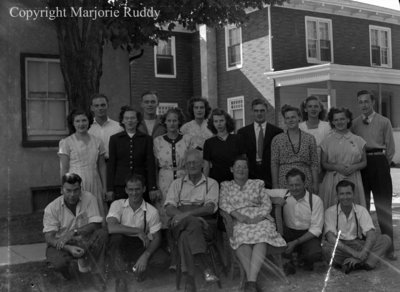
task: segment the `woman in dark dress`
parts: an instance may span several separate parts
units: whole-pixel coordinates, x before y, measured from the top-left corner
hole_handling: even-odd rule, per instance
[[[237,134],[230,134],[235,130],[234,121],[230,115],[221,109],[214,109],[208,121],[208,127],[215,136],[206,140],[204,146],[204,151],[203,155],[204,161],[204,166],[203,171],[205,175],[216,180],[219,183],[232,180],[233,176],[230,170],[235,158],[239,155],[238,138]]]

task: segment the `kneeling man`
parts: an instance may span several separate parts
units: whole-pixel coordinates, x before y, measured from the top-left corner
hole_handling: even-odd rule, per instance
[[[370,215],[365,207],[353,203],[355,186],[351,181],[343,180],[336,185],[336,189],[338,197],[338,204],[327,209],[325,213],[325,240],[323,244],[323,249],[326,259],[330,259],[340,230],[340,236],[333,261],[335,265],[341,266],[343,271],[347,274],[353,270],[360,269],[370,270],[376,267],[380,257],[382,257],[391,245],[391,240],[389,236],[377,234]]]
[[[210,178],[205,177],[202,173],[202,169],[203,163],[202,154],[198,149],[187,150],[185,157],[185,166],[187,175],[172,182],[166,197],[165,206],[167,215],[171,217],[170,226],[174,238],[177,242],[182,265],[182,271],[187,273],[186,283],[186,287],[185,291],[196,291],[194,280],[194,264],[193,255],[198,262],[204,274],[204,277],[207,282],[214,282],[219,280],[210,268],[206,258],[207,244],[206,240],[214,237],[216,233],[216,224],[215,213],[218,207],[219,188],[217,182]]]
[[[103,219],[100,214],[96,198],[91,193],[81,190],[82,179],[79,175],[72,173],[67,173],[62,176],[61,196],[56,199],[45,208],[43,221],[45,238],[47,243],[46,257],[49,262],[68,279],[72,277],[74,259],[77,259],[79,271],[83,272],[87,272],[91,270],[97,275],[96,281],[102,283],[102,289],[104,289],[104,255],[108,234],[102,227],[102,223]]]
[[[145,272],[149,266],[162,269],[168,267],[168,254],[159,248],[161,241],[161,223],[158,212],[153,206],[143,200],[143,195],[146,189],[143,175],[133,174],[126,182],[125,191],[128,195],[128,199],[122,199],[114,201],[111,206],[107,218],[107,222],[109,233],[111,234],[109,248],[110,267],[116,278],[116,291],[128,291],[126,279],[124,276],[125,272],[128,268],[133,270],[138,281],[144,280]]]
[[[287,243],[285,254],[290,255],[296,250],[298,253],[300,262],[302,263],[305,270],[313,270],[313,263],[322,259],[322,253],[320,237],[324,222],[324,216],[323,203],[319,197],[309,192],[305,188],[305,174],[297,168],[292,168],[286,175],[286,179],[289,186],[289,190],[285,197],[286,203],[283,208],[283,216],[285,224],[284,233],[284,238]],[[294,266],[291,261],[285,268],[287,274],[295,272]]]

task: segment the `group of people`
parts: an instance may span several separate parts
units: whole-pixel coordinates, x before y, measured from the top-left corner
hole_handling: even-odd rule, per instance
[[[99,276],[104,276],[105,253],[111,271],[116,276],[116,291],[128,291],[124,270],[133,269],[138,281],[144,280],[149,265],[159,268],[178,266],[186,275],[185,291],[196,291],[194,272],[197,262],[207,282],[219,281],[216,271],[212,269],[206,256],[210,241],[223,231],[217,225],[219,208],[233,217],[234,226],[230,243],[246,273],[245,291],[258,291],[257,278],[265,257],[268,245],[280,248],[289,260],[285,270],[289,273],[294,271],[294,252],[305,269],[312,270],[314,262],[331,257],[335,241],[340,238],[333,261],[347,273],[354,269],[373,269],[381,255],[395,261],[391,206],[392,191],[389,165],[394,155],[394,142],[390,121],[374,111],[374,97],[369,91],[360,91],[356,97],[363,115],[353,120],[349,109],[333,108],[328,112],[328,122],[324,121],[325,111],[318,97],[310,96],[301,105],[301,109],[285,104],[281,111],[286,127],[285,131],[267,121],[268,113],[271,109],[264,99],[256,99],[251,103],[255,122],[235,131],[235,123],[231,116],[222,109],[212,109],[205,98],[192,98],[188,103],[189,122],[184,123],[184,114],[180,108],[171,108],[162,116],[157,116],[158,98],[157,92],[149,91],[141,96],[141,111],[129,106],[122,107],[119,116],[119,123],[110,119],[107,114],[109,99],[103,94],[92,95],[90,112],[75,110],[67,117],[71,135],[61,140],[58,154],[60,158],[61,196],[46,207],[43,221],[45,237],[48,244],[47,258],[66,278],[70,278],[76,258],[80,272],[92,271]],[[272,204],[283,205],[284,233],[280,234],[276,229],[275,220],[271,215]],[[369,202],[372,190],[382,236],[376,233],[369,212]],[[269,189],[286,189],[281,197],[273,197]],[[105,284],[104,277],[96,282]]]

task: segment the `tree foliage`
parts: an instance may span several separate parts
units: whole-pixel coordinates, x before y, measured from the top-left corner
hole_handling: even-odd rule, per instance
[[[199,23],[214,27],[231,23],[239,25],[244,23],[247,19],[245,8],[262,8],[264,4],[282,4],[286,0],[137,0],[43,0],[50,9],[66,9],[68,15],[71,11],[71,7],[94,11],[119,11],[111,17],[72,17],[59,17],[55,21],[59,46],[61,67],[71,107],[82,107],[87,108],[91,94],[98,92],[100,79],[102,72],[102,64],[103,46],[106,41],[110,41],[114,48],[122,48],[130,51],[138,49],[147,44],[156,44],[158,40],[167,38],[177,23],[190,30],[195,30]],[[159,12],[158,17],[130,17],[135,12],[143,11],[145,9],[152,9]]]

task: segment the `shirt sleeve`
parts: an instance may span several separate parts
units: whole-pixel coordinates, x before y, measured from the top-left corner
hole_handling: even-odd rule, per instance
[[[162,226],[158,211],[154,208],[152,211],[152,215],[148,217],[148,221],[149,231],[150,234],[154,234],[160,230]]]
[[[118,200],[114,201],[111,205],[108,213],[106,217],[107,219],[112,217],[116,219],[117,219],[118,223],[121,223],[122,211],[123,204],[124,200],[122,199],[123,200]]]
[[[184,185],[182,183],[183,178],[180,178],[173,181],[170,186],[167,193],[166,198],[164,205],[164,206],[171,205],[177,207],[178,201],[178,195],[180,190],[179,188]]]
[[[324,226],[324,230],[325,234],[329,232],[331,232],[336,235],[337,234],[336,223],[336,210],[337,206],[335,205],[326,210],[325,213],[324,218],[325,216]]]
[[[43,229],[43,233],[45,233],[53,231],[57,232],[60,229],[61,223],[55,215],[53,210],[52,205],[49,205],[45,208],[43,220],[43,224],[44,228]]]
[[[391,124],[389,120],[386,120],[384,136],[385,138],[386,152],[386,156],[389,162],[391,162],[394,156],[395,152],[395,145],[394,141],[393,130]]]
[[[214,206],[214,213],[216,212],[218,208],[219,191],[219,187],[218,182],[210,178],[206,178],[208,181],[208,191],[205,197],[205,200],[204,205],[211,204],[211,202]]]
[[[363,235],[366,235],[367,232],[371,230],[375,230],[372,219],[368,212],[364,207],[357,205],[356,208],[357,208],[356,213],[361,230]]]
[[[308,231],[314,235],[314,236],[318,237],[321,235],[323,226],[324,224],[324,210],[322,200],[317,196],[311,194],[309,195],[314,197],[312,197],[313,203],[313,208],[311,218],[311,222],[310,227]]]
[[[59,155],[62,154],[69,156],[70,156],[71,149],[70,148],[69,144],[66,139],[62,139],[61,141],[60,139],[59,146],[59,150],[57,154]]]
[[[88,223],[100,223],[103,221],[103,217],[100,214],[98,205],[97,200],[94,196],[95,195],[90,194],[89,196],[90,196],[89,202],[87,208]]]

